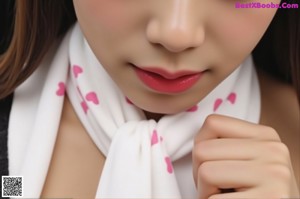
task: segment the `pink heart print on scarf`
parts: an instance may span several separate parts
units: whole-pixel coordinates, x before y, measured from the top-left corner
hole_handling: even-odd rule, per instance
[[[228,100],[231,104],[235,104],[237,96],[236,93],[232,92],[227,96],[226,100]],[[213,110],[215,113],[223,102],[223,99],[219,98],[215,100],[213,108]]]
[[[89,92],[86,96],[86,100],[93,103],[93,104],[98,105],[99,104],[99,100],[97,94],[94,92]]]
[[[73,67],[73,71],[75,78],[79,78],[78,77],[82,72],[83,74],[83,69],[79,66],[78,65],[74,65]]]
[[[33,118],[28,126],[11,133],[11,136],[17,135],[9,146],[11,151],[18,155],[10,154],[10,165],[21,165],[10,170],[13,174],[26,176],[24,198],[39,198],[45,179],[44,175],[48,169],[59,126],[60,119],[64,103],[64,95],[67,94],[73,108],[93,142],[106,158],[95,198],[149,198],[153,199],[168,198],[188,198],[180,192],[185,187],[179,187],[185,179],[177,178],[176,172],[180,170],[174,162],[190,154],[193,147],[193,139],[199,131],[208,115],[216,113],[251,121],[258,122],[260,110],[260,95],[257,76],[251,56],[245,59],[243,63],[199,102],[195,101],[190,107],[177,113],[165,115],[158,121],[146,117],[145,112],[135,104],[134,97],[129,100],[107,72],[93,52],[85,38],[78,23],[68,33],[59,47],[52,61],[41,67],[49,67],[40,74],[31,76],[32,80],[19,93],[31,93],[33,88],[39,103],[31,103],[31,107],[19,108],[23,105],[13,110],[19,113],[11,114],[15,117],[19,115],[29,115]],[[17,126],[24,118],[11,119],[13,126]],[[158,94],[149,92],[149,100],[153,100]],[[183,94],[179,96],[184,104],[187,95]],[[196,187],[190,187],[183,193],[189,193]],[[37,86],[35,82],[42,82],[44,86]],[[128,84],[135,82],[128,78]],[[24,147],[20,150],[20,140]],[[40,162],[33,166],[32,162]],[[138,77],[133,76],[136,80],[139,81]],[[24,164],[19,163],[24,159]],[[133,90],[142,94],[139,90]],[[188,162],[190,168],[192,163]],[[189,179],[193,184],[193,179]]]
[[[56,92],[56,95],[59,96],[64,96],[65,92],[65,83],[63,82],[59,82],[58,84],[58,88]]]

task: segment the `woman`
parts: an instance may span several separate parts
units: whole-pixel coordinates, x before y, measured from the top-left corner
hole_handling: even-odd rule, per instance
[[[10,175],[23,175],[26,182],[24,190],[26,197],[74,197],[135,198],[139,197],[162,198],[178,197],[221,198],[269,197],[274,198],[299,196],[296,179],[299,168],[297,135],[299,131],[299,109],[295,90],[283,82],[293,83],[299,96],[299,11],[282,9],[242,10],[236,9],[233,2],[208,2],[192,0],[160,1],[99,1],[93,0],[75,1],[17,1],[16,24],[12,41],[9,48],[1,58],[1,98],[5,97],[14,91],[14,96],[9,125],[8,143]],[[280,77],[283,83],[270,76]],[[289,31],[282,31],[281,26],[285,26]],[[70,27],[77,20],[77,25]],[[254,65],[258,68],[257,76]],[[279,0],[272,2],[279,4]]]

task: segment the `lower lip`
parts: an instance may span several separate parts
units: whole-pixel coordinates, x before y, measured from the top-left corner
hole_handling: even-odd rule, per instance
[[[150,88],[156,91],[164,93],[174,93],[172,94],[180,93],[186,91],[192,87],[200,78],[202,74],[203,73],[199,73],[190,75],[183,76],[175,79],[167,79],[157,74],[151,72],[145,71],[136,67],[134,67],[134,69],[137,75],[142,82]]]

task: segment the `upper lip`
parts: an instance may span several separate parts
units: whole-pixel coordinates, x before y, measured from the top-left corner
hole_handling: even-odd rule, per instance
[[[192,75],[196,75],[201,73],[201,70],[200,72],[198,71],[182,70],[174,72],[170,72],[164,69],[162,68],[164,67],[149,66],[145,67],[137,66],[136,67],[147,72],[154,73],[161,76],[166,79],[171,79],[169,80],[175,79],[186,76]]]

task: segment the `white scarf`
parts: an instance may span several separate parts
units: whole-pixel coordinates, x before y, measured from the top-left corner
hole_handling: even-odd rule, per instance
[[[260,95],[258,82],[251,56],[246,59],[236,70],[199,103],[190,109],[178,114],[165,116],[158,122],[147,120],[141,109],[130,103],[103,68],[91,50],[77,24],[65,37],[52,60],[46,60],[32,76],[16,90],[11,115],[9,129],[9,167],[10,175],[19,175],[24,176],[24,197],[39,197],[41,193],[49,167],[59,125],[64,99],[65,89],[78,116],[92,139],[99,149],[107,157],[102,173],[97,192],[96,198],[181,198],[181,196],[174,173],[172,162],[191,152],[193,145],[193,138],[199,131],[206,117],[213,113],[226,115],[257,123],[260,115]]]

